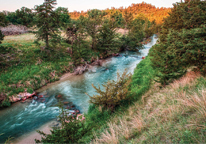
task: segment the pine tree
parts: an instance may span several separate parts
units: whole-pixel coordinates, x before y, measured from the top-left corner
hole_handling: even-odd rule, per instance
[[[88,17],[86,18],[85,25],[86,30],[88,34],[92,39],[92,45],[91,43],[92,50],[96,50],[97,41],[97,37],[99,26],[102,25],[102,19],[105,14],[105,13],[102,12],[102,11],[95,9],[94,10],[88,11]]]
[[[141,42],[145,36],[144,33],[144,28],[143,21],[139,19],[134,19],[131,23],[130,25],[129,32],[127,36],[123,36],[121,39],[123,43],[122,45],[122,49],[123,48],[127,50],[134,51],[140,51],[138,50],[143,49],[143,44],[142,46]]]
[[[77,66],[77,65],[81,64],[81,60],[84,59],[84,60],[88,60],[90,53],[89,49],[89,45],[87,41],[85,40],[87,37],[86,32],[84,27],[85,21],[84,17],[82,16],[74,23],[76,24],[71,24],[67,30],[67,40],[71,45],[71,55],[73,63]]]
[[[118,38],[118,34],[116,33],[116,29],[118,25],[118,24],[114,17],[110,16],[112,17],[109,19],[105,19],[103,22],[102,26],[99,27],[99,32],[97,36],[97,49],[103,56],[104,57],[108,55],[109,54],[118,52],[120,47],[120,43],[117,38]]]
[[[55,5],[56,5],[56,0],[45,0],[45,1],[42,5],[38,6],[37,5],[35,9],[36,11],[36,26],[38,30],[36,33],[37,41],[36,41],[38,44],[38,41],[42,40],[45,42],[47,50],[48,49],[50,48],[49,42],[50,40],[54,43],[57,43],[60,38],[58,34],[59,33],[59,29],[61,26],[61,21],[58,21],[59,15],[53,10]]]
[[[206,15],[205,17],[206,11],[205,12],[206,3],[199,0],[194,1],[186,1],[183,3],[177,3],[171,13],[170,16],[166,19],[161,31],[161,34],[159,38],[160,43],[154,46],[150,52],[152,58],[151,60],[154,67],[158,69],[157,77],[159,82],[163,85],[165,85],[176,79],[184,74],[190,66],[196,66],[204,74],[206,70],[205,65],[205,34],[206,36],[205,29],[205,21]],[[192,24],[191,20],[194,20]]]

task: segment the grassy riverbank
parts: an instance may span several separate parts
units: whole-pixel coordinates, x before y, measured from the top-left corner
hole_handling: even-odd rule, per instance
[[[130,99],[126,101],[122,101],[122,103],[115,109],[115,113],[112,113],[108,110],[100,110],[100,108],[99,107],[91,106],[86,117],[86,125],[90,126],[91,130],[80,139],[79,142],[89,142],[96,136],[100,135],[104,130],[104,129],[108,128],[108,121],[111,121],[117,117],[122,116],[122,112],[129,112],[129,106],[133,105],[135,101],[139,101],[144,93],[149,90],[150,87],[153,82],[153,77],[156,71],[152,68],[150,58],[146,56],[146,59],[142,60],[137,66],[132,77],[131,90]]]
[[[8,95],[8,97],[19,93],[24,91],[24,87],[28,89],[28,92],[32,92],[48,83],[58,80],[61,75],[66,72],[72,71],[73,66],[69,67],[71,59],[68,53],[66,53],[66,43],[64,47],[57,47],[53,53],[52,51],[52,56],[49,56],[45,51],[41,51],[41,49],[34,44],[35,36],[32,34],[27,33],[22,35],[14,36],[9,36],[5,37],[4,41],[3,41],[1,50],[5,57],[7,57],[7,62],[3,63],[5,68],[1,70],[0,79],[1,80],[0,87],[0,91]],[[1,105],[5,106],[9,105],[8,99]],[[58,51],[58,53],[54,52]]]

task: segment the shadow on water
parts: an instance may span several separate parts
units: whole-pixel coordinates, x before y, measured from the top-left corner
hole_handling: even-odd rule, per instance
[[[153,35],[152,41],[146,45],[145,44],[145,49],[141,50],[141,55],[136,53],[127,51],[121,54],[121,56],[112,58],[103,65],[103,67],[96,67],[90,72],[86,72],[85,74],[78,76],[74,76],[69,79],[50,86],[43,90],[44,91],[40,92],[46,96],[42,99],[34,101],[30,100],[24,103],[17,103],[6,109],[0,111],[0,134],[4,134],[0,136],[0,143],[3,143],[8,137],[12,137],[16,138],[29,132],[33,131],[37,129],[44,124],[56,118],[59,113],[59,108],[55,105],[57,105],[58,101],[57,95],[62,94],[62,100],[72,102],[81,113],[87,112],[89,105],[88,100],[89,102],[89,97],[84,93],[87,93],[92,96],[95,92],[91,84],[97,85],[101,85],[109,80],[115,80],[117,76],[116,73],[118,72],[123,73],[124,69],[128,69],[128,72],[134,73],[133,72],[137,64],[142,60],[142,56],[146,56],[148,53],[150,48],[155,44],[157,39],[156,40]]]

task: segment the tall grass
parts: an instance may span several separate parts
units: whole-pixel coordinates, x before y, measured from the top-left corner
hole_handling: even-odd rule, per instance
[[[189,72],[185,76],[166,87],[161,89],[155,84],[143,97],[145,103],[140,103],[136,102],[134,106],[130,106],[129,111],[124,113],[122,117],[115,118],[108,123],[109,127],[105,129],[102,133],[95,138],[92,143],[107,143],[109,137],[117,141],[116,143],[205,143],[206,141],[206,86],[206,78],[201,77],[199,73]],[[129,129],[129,133],[125,134],[125,132],[122,128],[123,126],[126,131]],[[111,134],[115,131],[115,137]]]

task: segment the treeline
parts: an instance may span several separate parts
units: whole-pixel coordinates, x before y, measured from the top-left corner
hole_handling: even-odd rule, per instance
[[[159,29],[155,21],[151,21],[147,18],[142,15],[135,17],[130,13],[125,13],[124,18],[120,17],[120,13],[116,12],[112,13],[108,16],[107,12],[95,9],[87,12],[87,15],[81,16],[76,20],[72,20],[68,14],[68,9],[60,7],[56,9],[53,9],[57,1],[51,0],[43,2],[45,3],[39,6],[35,6],[33,10],[24,7],[16,11],[17,12],[0,13],[2,18],[1,21],[1,26],[6,26],[9,22],[13,24],[20,24],[29,27],[33,26],[37,39],[35,42],[38,46],[42,45],[38,42],[44,41],[46,46],[43,49],[50,52],[51,57],[54,52],[56,46],[65,43],[69,44],[68,50],[71,55],[73,62],[75,66],[82,64],[85,61],[91,61],[91,58],[97,57],[102,58],[108,57],[112,54],[127,49],[125,50],[137,51],[142,48],[142,43],[143,39],[149,37]],[[124,27],[129,32],[125,35],[121,35],[116,32],[119,27]],[[66,33],[66,37],[61,36],[62,33]],[[49,58],[49,55],[45,56]],[[3,36],[0,37],[3,39]]]
[[[103,16],[108,18],[112,15],[115,15],[115,19],[118,21],[119,27],[124,27],[124,23],[128,20],[126,20],[128,15],[132,15],[133,19],[139,17],[146,19],[147,19],[152,22],[153,21],[154,21],[158,24],[162,23],[164,18],[165,18],[170,14],[168,14],[171,10],[171,8],[166,8],[160,7],[162,8],[157,8],[153,5],[143,2],[139,4],[133,4],[130,6],[126,8],[120,7],[121,8],[116,8],[112,7],[111,9],[107,8],[106,10],[102,10],[102,12],[106,14]],[[20,9],[18,9],[14,12],[4,11],[0,12],[0,23],[5,26],[9,24],[19,25],[23,25],[27,27],[31,27],[36,24],[35,23],[35,17],[36,13],[35,12],[35,8],[29,9],[31,8],[23,7]],[[85,12],[84,11],[78,12],[77,11],[71,12],[67,12],[69,16],[70,14],[71,19],[79,19],[80,16],[88,16],[88,12],[92,10],[89,10]],[[62,9],[60,6],[59,10]]]
[[[109,17],[105,17],[106,13],[99,10],[90,10],[87,16],[81,16],[76,20],[72,20],[72,22],[67,30],[67,42],[71,44],[71,51],[73,60],[77,66],[81,59],[87,60],[92,57],[93,54],[97,55],[100,58],[104,58],[109,56],[114,53],[124,50],[139,51],[137,50],[142,49],[142,43],[143,39],[151,36],[156,30],[156,22],[150,22],[148,19],[139,17],[134,19],[132,15],[128,15],[126,23],[124,25],[128,31],[127,35],[122,35],[117,33],[118,27],[121,20],[116,17],[116,13]]]
[[[107,17],[114,14],[114,13],[118,14],[118,18],[125,18],[128,13],[131,13],[134,18],[139,17],[144,17],[148,19],[150,20],[148,21],[156,21],[157,24],[159,24],[163,23],[163,19],[170,15],[168,14],[171,10],[171,8],[167,8],[161,7],[162,8],[157,8],[154,6],[150,4],[148,4],[144,2],[143,2],[139,4],[132,4],[131,6],[127,7],[123,8],[125,7],[116,8],[112,7],[111,9],[108,8],[105,10],[102,11],[105,12]],[[72,12],[70,12],[70,15],[72,19],[77,19],[81,16],[86,16],[90,10],[86,11],[88,12],[81,11],[81,12],[76,11]]]

